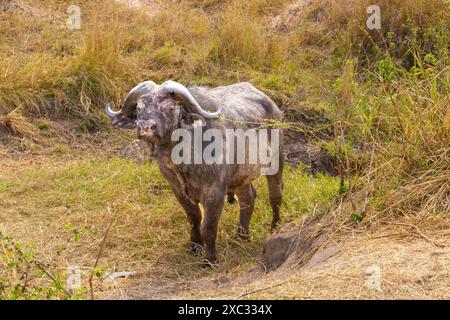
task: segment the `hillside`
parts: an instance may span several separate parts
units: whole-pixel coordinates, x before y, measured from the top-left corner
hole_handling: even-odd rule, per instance
[[[449,1],[439,0],[380,1],[381,30],[367,28],[369,0],[276,1],[254,0],[246,2],[211,0],[159,1],[96,0],[80,2],[80,29],[70,29],[67,24],[69,1],[2,0],[0,8],[0,299],[177,298],[283,299],[449,298],[450,270],[450,136]],[[271,235],[269,229],[271,214],[264,179],[256,180],[258,195],[251,226],[251,242],[242,242],[234,236],[240,207],[226,203],[218,231],[219,264],[211,269],[201,268],[199,259],[185,251],[190,234],[184,213],[145,147],[135,141],[135,133],[111,128],[102,107],[108,102],[118,107],[132,86],[149,79],[159,83],[171,78],[181,83],[214,86],[249,81],[270,96],[283,110],[287,166],[284,181],[283,223]],[[81,285],[74,292],[66,287],[70,266],[79,266]],[[366,283],[380,269],[381,285],[377,290]],[[132,272],[128,277],[114,277],[121,271]]]

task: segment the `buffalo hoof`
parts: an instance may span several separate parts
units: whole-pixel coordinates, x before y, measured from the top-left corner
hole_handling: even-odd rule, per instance
[[[196,243],[191,242],[188,246],[188,252],[196,256],[200,256],[203,255],[203,249],[201,245]]]
[[[275,220],[277,221],[272,221],[271,226],[270,232],[274,232],[277,227],[281,225],[281,221],[279,220]]]
[[[243,241],[250,241],[250,237],[248,232],[245,231],[240,227],[239,226],[236,233],[236,237]]]
[[[205,268],[210,269],[214,268],[217,264],[216,258],[213,263],[212,261],[211,261],[207,259],[203,259],[202,262],[202,267]]]
[[[247,234],[245,234],[237,233],[237,237],[242,241],[244,241],[249,242],[250,240],[250,236]]]

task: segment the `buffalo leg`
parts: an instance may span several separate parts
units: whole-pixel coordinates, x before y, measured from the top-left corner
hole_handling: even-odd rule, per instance
[[[256,191],[251,183],[240,188],[236,192],[239,198],[240,214],[240,223],[237,232],[237,236],[244,240],[249,240],[249,227],[252,214],[254,209],[254,205],[256,196]]]
[[[202,249],[203,242],[202,239],[200,227],[201,227],[201,222],[202,216],[198,205],[189,209],[189,211],[185,208],[187,215],[188,220],[191,226],[191,230],[190,239],[191,242],[188,247],[189,252],[195,255],[201,255],[203,250]]]
[[[224,198],[225,194],[221,194],[219,195],[215,195],[205,201],[205,209],[203,221],[201,227],[201,232],[203,240],[205,251],[205,256],[207,264],[213,264],[217,262],[216,248],[215,241],[216,243],[217,229],[219,220],[224,204]]]
[[[175,193],[178,200],[184,209],[187,215],[187,219],[191,226],[191,230],[190,239],[191,242],[188,247],[189,252],[195,255],[201,255],[202,251],[202,244],[203,244],[200,227],[201,227],[201,223],[202,217],[200,209],[198,205],[193,203],[183,195]]]
[[[190,223],[191,227],[190,243],[188,247],[189,252],[195,255],[201,255],[203,250],[202,249],[203,244],[200,226],[201,228],[202,215],[198,204],[192,201],[181,191],[181,187],[175,182],[176,178],[171,171],[165,170],[163,167],[161,170],[166,176],[171,184],[172,189],[179,203],[181,204],[187,215],[188,222]]]
[[[280,210],[282,199],[282,194],[283,184],[282,180],[283,164],[283,160],[280,156],[280,165],[278,173],[274,175],[270,175],[266,176],[268,184],[269,196],[269,201],[271,205],[272,209],[273,217],[271,227],[272,229],[276,227],[280,220]]]

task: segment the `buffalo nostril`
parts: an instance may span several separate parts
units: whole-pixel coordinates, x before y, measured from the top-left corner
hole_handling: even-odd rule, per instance
[[[157,124],[155,121],[151,120],[140,120],[138,123],[138,131],[137,133],[139,138],[146,138],[159,137],[157,134]]]

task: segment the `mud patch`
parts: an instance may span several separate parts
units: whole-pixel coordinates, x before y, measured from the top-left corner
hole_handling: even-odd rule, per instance
[[[290,164],[296,168],[301,162],[307,165],[310,164],[310,158],[308,152],[308,140],[304,134],[296,132],[292,130],[284,130],[284,142],[285,158],[286,162]]]
[[[331,155],[326,151],[315,145],[309,141],[305,134],[291,130],[285,130],[285,139],[284,143],[285,157],[285,161],[294,167],[298,167],[301,163],[305,166],[306,170],[313,174],[319,173],[326,173],[332,175],[336,175],[338,174],[336,162]]]

